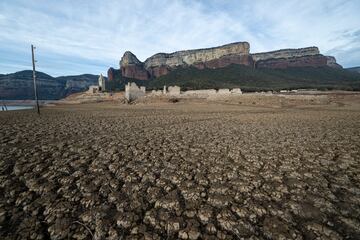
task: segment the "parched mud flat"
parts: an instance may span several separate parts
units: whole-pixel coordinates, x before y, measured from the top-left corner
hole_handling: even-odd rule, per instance
[[[19,112],[5,112],[0,114],[0,226],[0,239],[229,239],[360,239],[360,107],[348,103],[336,102],[302,107],[286,104],[276,107],[250,101],[249,107],[237,102],[233,104],[180,102],[157,105],[120,105],[115,103],[60,106],[43,109],[41,118],[29,111]]]

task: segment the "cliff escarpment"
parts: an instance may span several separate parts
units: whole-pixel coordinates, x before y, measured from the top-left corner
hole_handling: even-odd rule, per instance
[[[120,70],[122,77],[140,80],[148,80],[169,74],[172,71],[177,69],[191,66],[199,69],[203,69],[207,68],[212,69],[223,68],[232,64],[244,65],[256,68],[261,68],[282,69],[292,67],[318,67],[329,66],[335,68],[341,68],[334,57],[326,56],[322,55],[317,47],[311,47],[295,49],[284,49],[275,51],[251,54],[250,51],[250,44],[247,42],[237,42],[217,47],[191,50],[180,51],[172,53],[158,53],[148,58],[142,63],[132,52],[126,51],[120,61]],[[116,71],[113,67],[108,70],[108,79],[111,81],[114,77]]]
[[[167,66],[171,68],[186,65],[193,65],[207,62],[222,58],[222,57],[232,55],[238,56],[249,55],[250,49],[250,44],[246,42],[238,42],[225,45],[218,47],[192,50],[180,51],[168,54],[164,53],[159,53],[152,56],[145,60],[145,66],[147,69],[160,66]]]

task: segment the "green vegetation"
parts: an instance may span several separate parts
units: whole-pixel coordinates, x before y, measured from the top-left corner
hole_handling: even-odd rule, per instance
[[[206,69],[200,70],[193,67],[179,68],[164,76],[150,80],[145,81],[126,78],[122,77],[120,70],[116,71],[115,77],[115,81],[109,81],[108,89],[115,90],[123,90],[128,81],[135,82],[139,85],[146,86],[148,90],[155,89],[162,89],[164,85],[170,86],[173,85],[178,85],[184,90],[192,89],[231,88],[239,87],[244,91],[264,91],[273,90],[277,91],[283,89],[308,89],[331,90],[360,90],[360,74],[355,72],[327,67],[313,67],[278,69],[255,69],[241,65],[231,65],[224,68],[212,69]]]
[[[334,89],[351,90],[360,90],[360,74],[340,69],[336,69],[328,67],[314,68],[315,67],[279,69],[254,69],[240,65],[231,65],[227,67],[216,69],[208,69],[200,70],[193,67],[178,69],[171,72],[167,75],[158,78],[148,82],[147,87],[150,89],[161,88],[165,85],[178,85],[183,89],[233,88],[238,87],[245,91],[261,91],[287,89],[314,88],[321,90],[330,90]]]

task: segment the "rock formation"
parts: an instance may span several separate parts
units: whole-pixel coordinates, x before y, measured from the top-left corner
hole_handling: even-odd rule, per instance
[[[313,55],[296,57],[282,58],[273,58],[266,60],[260,60],[256,62],[255,63],[255,67],[258,68],[265,68],[282,69],[292,67],[317,67],[326,66],[327,64],[327,59],[325,56],[318,54],[320,55]]]
[[[180,66],[187,65],[193,65],[219,59],[225,56],[233,55],[238,56],[249,55],[250,45],[246,42],[238,42],[236,43],[229,44],[218,47],[194,50],[180,51],[168,54],[164,53],[159,53],[152,56],[145,61],[145,68],[157,67],[162,66],[167,66],[173,68]]]
[[[275,51],[266,52],[251,54],[253,59],[257,62],[258,61],[271,59],[288,58],[299,57],[308,56],[319,55],[320,53],[318,48],[316,47],[306,47],[308,48],[290,49],[283,49]]]
[[[327,65],[334,68],[342,68],[342,66],[337,63],[335,57],[331,56],[326,56],[327,60]]]
[[[261,53],[251,54],[254,61],[254,66],[257,68],[273,68],[280,69],[278,68],[299,67],[315,67],[328,66],[337,68],[341,67],[336,61],[334,57],[327,56],[321,55],[319,49],[316,47],[307,47],[309,48],[289,49],[285,49],[274,51]]]
[[[294,49],[284,49],[276,51],[250,54],[250,44],[247,42],[237,42],[217,47],[201,49],[181,51],[170,53],[159,53],[152,56],[145,60],[145,62],[141,62],[134,54],[129,51],[125,52],[120,62],[120,69],[123,77],[143,80],[147,80],[165,75],[176,68],[192,66],[199,69],[210,68],[222,68],[232,64],[239,64],[249,66],[256,68],[277,68],[300,67],[315,67],[328,66],[336,68],[342,68],[336,61],[334,57],[326,56],[322,55],[317,47],[313,47]],[[110,81],[114,78],[115,69],[111,68],[108,71],[108,77]]]
[[[115,77],[115,69],[111,67],[110,67],[107,72],[107,76],[109,81],[113,81]]]
[[[120,65],[122,76],[129,78],[137,79],[141,80],[145,80],[149,79],[149,75],[145,68],[143,63],[139,61],[135,55],[129,51],[126,51],[120,61]]]

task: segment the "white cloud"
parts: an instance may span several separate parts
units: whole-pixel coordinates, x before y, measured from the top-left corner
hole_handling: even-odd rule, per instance
[[[119,60],[124,51],[129,50],[133,52],[142,60],[157,52],[168,52],[185,49],[209,47],[236,41],[246,41],[250,42],[252,52],[275,50],[281,48],[295,47],[318,46],[323,53],[337,56],[340,63],[353,64],[360,64],[360,60],[353,57],[350,63],[346,58],[346,54],[339,54],[341,48],[348,51],[359,49],[359,42],[354,34],[360,30],[360,1],[333,1],[329,0],[315,1],[306,0],[282,1],[267,1],[263,0],[253,1],[179,1],[119,1],[115,0],[93,1],[51,1],[41,0],[35,1],[15,0],[0,2],[0,53],[5,46],[18,51],[28,51],[30,42],[36,44],[40,52],[85,60],[83,70],[88,61],[101,61],[104,65],[104,72],[111,65],[116,67]],[[13,57],[21,59],[21,54]],[[92,72],[91,65],[88,72]]]

